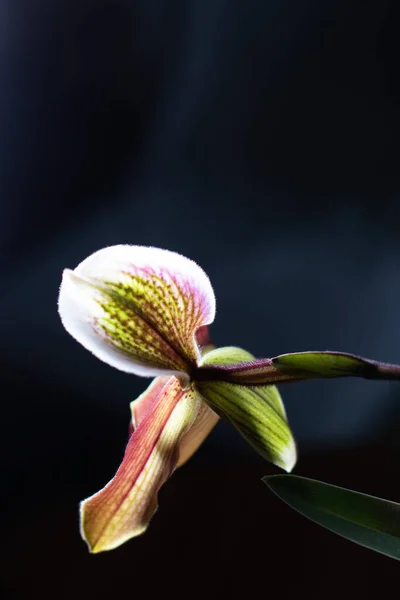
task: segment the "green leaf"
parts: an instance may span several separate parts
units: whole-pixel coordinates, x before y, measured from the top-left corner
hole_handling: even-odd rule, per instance
[[[354,542],[395,559],[400,559],[400,504],[307,478],[288,475],[273,475],[262,479],[274,493],[291,507],[303,515],[333,532],[338,534]]]
[[[234,426],[254,449],[266,459],[289,472],[296,462],[296,448],[292,433],[288,424],[285,410],[279,393],[276,387],[271,385],[252,388],[221,381],[196,381],[195,386],[209,406],[220,416]],[[252,355],[241,349],[231,347],[217,349],[207,353],[202,362],[210,366],[227,365],[236,361],[248,361],[253,359]]]

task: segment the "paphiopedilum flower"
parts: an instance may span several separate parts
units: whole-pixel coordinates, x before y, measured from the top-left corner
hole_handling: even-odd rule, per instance
[[[280,395],[274,383],[319,377],[360,376],[371,378],[398,378],[399,368],[341,353],[317,352],[289,354],[271,359],[257,359],[239,347],[214,348],[209,339],[208,328],[215,318],[215,297],[208,277],[196,263],[176,253],[154,248],[121,245],[103,249],[90,256],[73,270],[65,270],[59,294],[59,312],[64,326],[72,336],[101,360],[125,372],[154,378],[147,390],[131,403],[131,435],[121,464],[114,478],[100,491],[81,503],[81,533],[92,552],[109,550],[144,532],[156,508],[159,489],[175,470],[191,457],[221,417],[231,423],[260,455],[286,471],[291,471],[296,461],[296,448]]]

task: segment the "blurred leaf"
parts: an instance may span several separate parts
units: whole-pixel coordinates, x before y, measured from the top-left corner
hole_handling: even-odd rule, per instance
[[[400,504],[307,478],[289,475],[273,475],[262,479],[274,493],[291,507],[308,518],[328,529],[354,542],[396,559],[400,560]]]

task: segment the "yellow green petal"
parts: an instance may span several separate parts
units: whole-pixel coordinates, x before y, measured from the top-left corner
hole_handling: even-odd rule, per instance
[[[295,464],[297,456],[295,442],[287,420],[286,413],[279,392],[275,386],[259,386],[255,388],[221,381],[201,381],[195,383],[196,388],[214,411],[234,426],[246,440],[258,453],[271,462],[287,471],[291,471]],[[208,353],[203,359],[202,364],[214,366],[220,364],[226,365],[238,361],[250,361],[254,358],[247,352],[238,348],[221,348]]]

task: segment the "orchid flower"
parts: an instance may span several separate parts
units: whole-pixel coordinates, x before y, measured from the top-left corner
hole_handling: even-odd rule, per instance
[[[272,359],[256,359],[246,351],[235,347],[215,348],[210,341],[208,327],[215,318],[215,298],[209,278],[196,263],[174,252],[150,247],[119,245],[97,251],[72,270],[64,270],[59,299],[59,313],[64,327],[74,338],[101,360],[124,372],[154,378],[150,385],[131,405],[131,433],[122,462],[114,478],[100,491],[81,503],[81,533],[92,552],[110,550],[145,531],[156,508],[159,489],[178,467],[184,464],[198,448],[221,417],[233,425],[245,439],[262,457],[290,473],[296,461],[296,447],[280,395],[274,384],[318,377],[359,376],[376,379],[399,378],[400,367],[379,363],[344,353],[310,352],[282,355]]]

